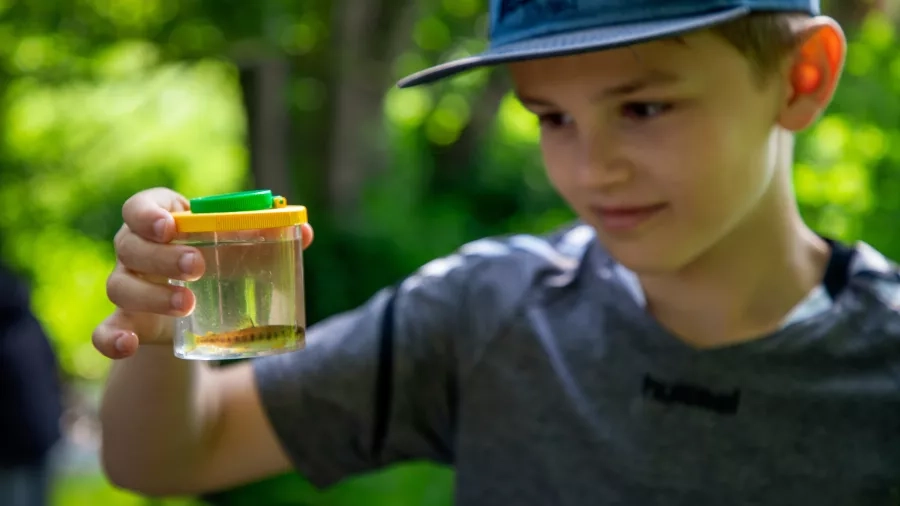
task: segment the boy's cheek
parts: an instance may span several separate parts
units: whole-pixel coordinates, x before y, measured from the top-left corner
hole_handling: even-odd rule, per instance
[[[558,160],[553,163],[545,163],[545,169],[550,185],[566,200],[571,204],[573,199],[575,199],[577,194],[576,173],[576,169],[565,163],[560,163]]]

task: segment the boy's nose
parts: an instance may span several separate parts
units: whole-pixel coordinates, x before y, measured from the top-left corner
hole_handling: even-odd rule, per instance
[[[617,149],[613,144],[612,139],[607,138],[603,140],[592,139],[583,143],[580,156],[577,177],[580,184],[587,188],[597,190],[603,190],[626,183],[631,179],[633,172],[633,166]]]

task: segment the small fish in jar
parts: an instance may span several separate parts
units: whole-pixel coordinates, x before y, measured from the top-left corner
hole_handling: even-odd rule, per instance
[[[237,330],[217,333],[209,332],[199,335],[189,331],[185,332],[188,341],[193,343],[193,347],[203,346],[208,347],[224,348],[232,350],[250,350],[255,348],[272,349],[279,349],[305,340],[305,328],[300,325],[274,325],[258,326],[253,325]]]

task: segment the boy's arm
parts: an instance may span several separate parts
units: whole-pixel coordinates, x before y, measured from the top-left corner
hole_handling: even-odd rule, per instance
[[[204,363],[175,359],[170,348],[146,346],[134,356],[114,363],[101,407],[102,437],[101,459],[106,475],[114,485],[151,496],[193,495],[222,489],[257,480],[290,469],[289,464],[260,406],[250,362],[213,370]]]
[[[450,427],[454,335],[466,332],[462,274],[415,277],[398,290],[383,290],[358,309],[334,317],[309,329],[307,349],[218,369],[174,358],[169,347],[147,347],[131,358],[118,361],[113,368],[102,407],[104,468],[116,485],[150,495],[191,495],[237,486],[294,468],[317,485],[329,485],[347,476],[411,457],[445,461],[451,460]]]

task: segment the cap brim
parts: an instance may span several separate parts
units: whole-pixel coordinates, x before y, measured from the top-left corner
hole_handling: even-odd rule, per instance
[[[615,48],[672,36],[712,26],[738,18],[749,13],[750,9],[743,7],[737,7],[694,16],[680,18],[594,28],[541,37],[495,47],[477,55],[444,63],[413,74],[399,81],[397,85],[402,89],[429,83],[472,69],[517,61],[569,55],[592,51]]]

